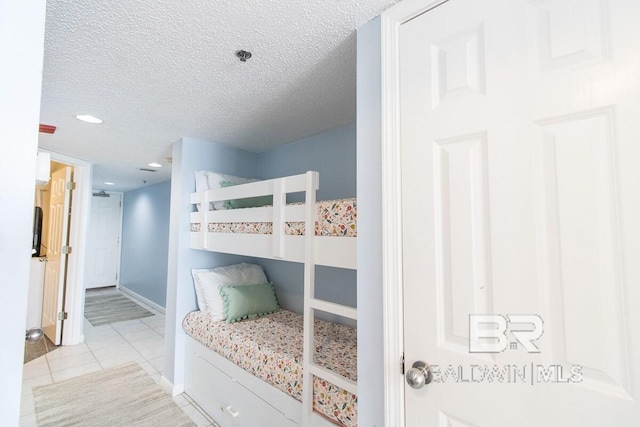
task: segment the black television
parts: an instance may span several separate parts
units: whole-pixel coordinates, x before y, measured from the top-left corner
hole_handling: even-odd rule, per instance
[[[42,228],[43,212],[41,207],[35,207],[34,211],[33,226],[32,252],[32,257],[41,257],[42,239]]]

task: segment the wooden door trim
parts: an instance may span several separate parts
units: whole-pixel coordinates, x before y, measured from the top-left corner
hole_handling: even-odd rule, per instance
[[[405,425],[404,378],[401,374],[401,363],[404,346],[403,308],[402,227],[400,137],[399,38],[399,29],[402,24],[448,1],[449,0],[406,0],[383,12],[381,16],[381,50],[382,110],[381,114],[382,180],[383,302],[383,340],[385,425]]]

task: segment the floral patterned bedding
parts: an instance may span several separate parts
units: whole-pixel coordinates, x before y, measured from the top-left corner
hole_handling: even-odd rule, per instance
[[[298,400],[302,400],[302,359],[303,337],[303,316],[284,310],[256,319],[229,324],[214,321],[208,314],[198,311],[189,313],[183,321],[183,327],[186,333],[204,345],[220,354],[245,370]],[[356,350],[356,330],[346,326],[316,320],[314,329],[315,335],[315,363],[355,381],[357,369]],[[357,396],[350,393],[322,379],[314,377],[314,410],[343,426],[357,426]]]
[[[357,199],[340,199],[316,202],[317,207],[316,236],[333,236],[356,237],[357,233]],[[268,234],[272,234],[272,223],[268,222],[249,223],[243,222],[237,223],[208,223],[208,232],[223,233]],[[285,228],[285,234],[290,235],[305,235],[305,222],[287,222]],[[201,229],[201,223],[191,223],[191,232],[199,232]]]

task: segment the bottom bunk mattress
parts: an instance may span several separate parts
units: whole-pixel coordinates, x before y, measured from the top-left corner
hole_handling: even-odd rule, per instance
[[[303,316],[284,310],[255,319],[229,324],[223,321],[213,321],[208,314],[198,311],[189,313],[183,321],[183,329],[193,338],[257,377],[298,400],[302,401],[302,360],[303,338]],[[356,382],[357,363],[356,354],[356,330],[347,326],[316,320],[314,328],[315,336],[315,351],[314,362]],[[313,407],[315,411],[342,425],[349,426],[357,426],[357,397],[350,393],[322,379],[314,377]]]

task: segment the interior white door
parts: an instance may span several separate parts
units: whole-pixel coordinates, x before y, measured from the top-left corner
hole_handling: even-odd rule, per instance
[[[640,204],[640,119],[640,25],[640,2],[616,0],[451,0],[401,25],[399,29],[402,186],[403,256],[405,357],[407,370],[419,359],[432,365],[433,382],[419,389],[405,387],[406,426],[640,426]]]
[[[64,312],[64,295],[66,279],[66,270],[68,254],[65,254],[64,247],[68,245],[71,201],[71,189],[66,185],[72,181],[72,167],[66,167],[53,173],[51,177],[51,190],[49,212],[49,246],[47,250],[47,261],[45,271],[45,276],[42,313],[42,326],[46,336],[56,345],[61,344],[63,318],[58,314]]]
[[[121,224],[121,194],[115,194],[107,193],[109,197],[93,195],[92,199],[89,229],[89,234],[87,238],[87,264],[85,276],[85,288],[93,288],[117,285],[119,263]]]

